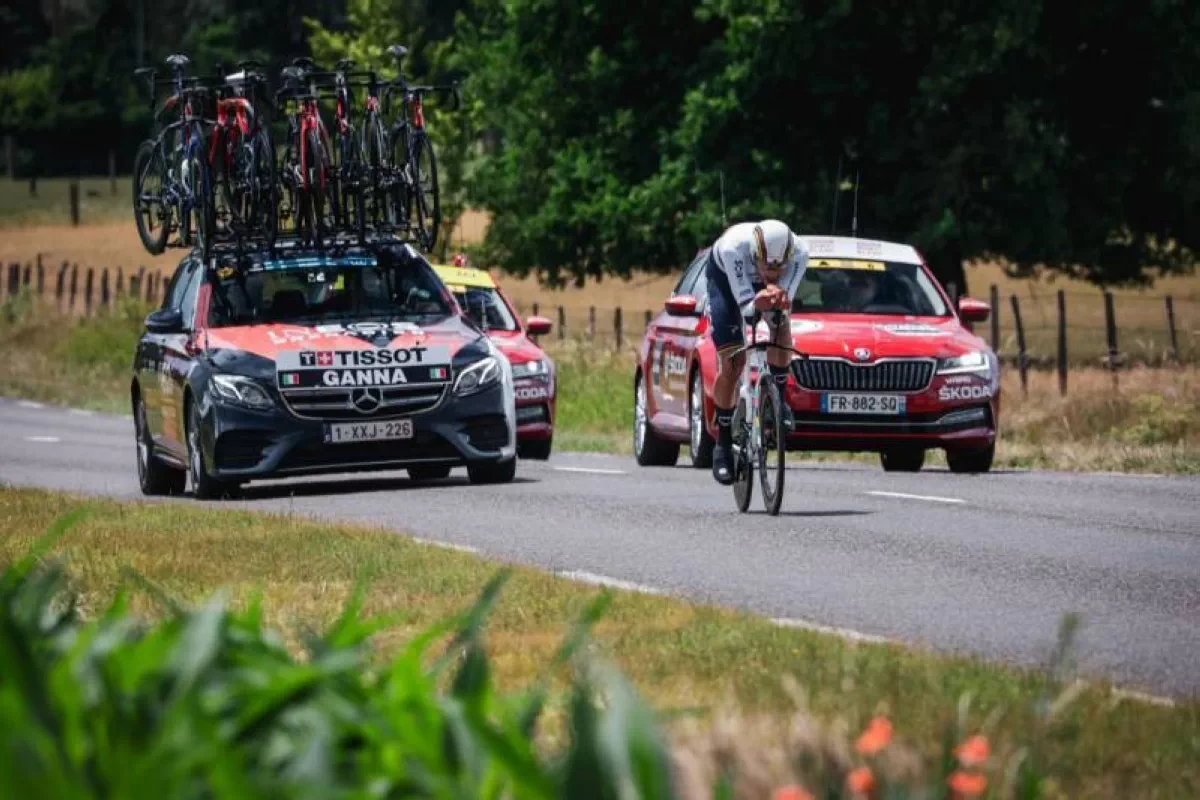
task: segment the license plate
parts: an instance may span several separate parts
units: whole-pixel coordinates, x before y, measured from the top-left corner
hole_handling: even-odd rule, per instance
[[[901,395],[845,393],[823,393],[821,399],[821,412],[828,414],[858,414],[903,415],[905,411],[905,397]]]
[[[370,441],[406,439],[413,438],[413,424],[411,419],[401,420],[330,424],[325,425],[324,439],[325,443],[345,443]]]

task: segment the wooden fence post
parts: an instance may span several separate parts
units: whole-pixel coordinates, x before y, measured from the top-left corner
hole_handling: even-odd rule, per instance
[[[1113,377],[1114,389],[1118,386],[1117,368],[1118,364],[1118,348],[1117,327],[1115,316],[1114,298],[1111,292],[1104,291],[1106,336],[1108,351],[1108,365]]]
[[[119,265],[117,268],[114,295],[118,300],[123,295],[124,283],[123,268]]]
[[[45,270],[41,254],[39,253],[37,257],[36,270],[36,290],[39,297],[43,297],[45,285]]]
[[[6,292],[6,296],[9,300],[14,297],[19,293],[20,287],[20,265],[16,263],[12,263],[9,267]]]
[[[533,301],[531,308],[531,312],[532,316],[539,316],[539,304],[537,301]]]
[[[1058,321],[1057,362],[1060,394],[1064,396],[1067,394],[1068,380],[1068,356],[1066,302],[1065,290],[1059,289],[1057,293]]]
[[[566,313],[564,307],[560,305],[557,309],[558,327],[558,337],[560,341],[565,341],[567,337],[567,328]]]
[[[22,287],[26,289],[30,288],[32,284],[33,272],[33,266],[30,262],[25,264],[22,274]]]
[[[614,329],[615,345],[613,349],[620,350],[623,344],[623,330],[622,309],[618,306],[614,312]]]
[[[647,309],[644,313],[644,328],[648,328],[651,323],[653,316],[652,312]]]
[[[94,268],[88,266],[86,274],[84,294],[85,315],[90,316],[92,309],[94,278]]]
[[[80,221],[79,194],[79,184],[77,179],[72,179],[69,185],[69,198],[70,214],[72,225],[78,226]]]
[[[55,292],[55,296],[56,310],[61,310],[65,287],[66,274],[69,268],[69,264],[64,261],[60,267],[56,277]]]
[[[1165,303],[1169,336],[1171,357],[1173,361],[1178,362],[1179,358],[1176,323],[1172,296],[1168,294],[1165,298]]]
[[[587,337],[589,341],[594,341],[595,334],[596,310],[594,306],[589,306],[589,314],[587,332]]]
[[[997,284],[990,285],[990,303],[992,311],[990,316],[991,340],[991,344],[993,351],[999,354],[1000,350],[1000,297]]]
[[[77,263],[73,263],[71,269],[71,273],[69,295],[69,312],[73,313],[75,308],[78,285],[78,274],[79,268]]]
[[[1027,394],[1027,362],[1026,343],[1018,296],[1014,294],[1010,296],[1017,336],[1018,352],[1018,364],[1023,394]]]
[[[109,268],[104,266],[100,283],[101,305],[106,310],[110,307],[111,301],[109,278]]]

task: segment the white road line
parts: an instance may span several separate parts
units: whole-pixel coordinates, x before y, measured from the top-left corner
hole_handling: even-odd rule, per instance
[[[665,591],[649,586],[584,571],[571,570],[569,571],[561,571],[554,573],[559,577],[578,582],[599,586],[654,595],[666,595]]]
[[[627,472],[622,470],[564,466],[554,466],[553,469],[557,471],[596,474],[621,475]]]
[[[50,436],[24,436],[25,441],[37,443],[57,443],[61,441],[60,437]]]
[[[946,497],[922,495],[895,492],[881,491],[867,491],[866,494],[883,497],[918,500],[951,504],[965,504],[967,501],[963,499]]]
[[[95,415],[95,412],[88,410],[72,408],[68,410],[68,413],[72,415],[89,417]]]
[[[771,623],[783,627],[800,629],[818,633],[836,636],[849,641],[876,644],[901,644],[900,642],[886,637],[864,633],[850,629],[822,625],[805,620],[792,618],[772,618]]]
[[[38,402],[25,400],[22,400],[17,403],[18,407],[33,409],[41,409],[45,408],[44,404]]]
[[[1111,694],[1114,698],[1123,699],[1128,699],[1169,708],[1175,708],[1176,702],[1171,698],[1153,695],[1134,690],[1129,690],[1112,687]]]
[[[443,549],[472,554],[477,554],[480,552],[477,548],[469,546],[417,537],[411,537],[411,540],[417,543],[437,547]]]

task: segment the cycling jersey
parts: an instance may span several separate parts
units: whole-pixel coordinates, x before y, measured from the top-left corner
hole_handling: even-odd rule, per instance
[[[754,316],[753,302],[755,295],[766,286],[754,261],[753,251],[755,223],[741,223],[730,227],[712,247],[706,267],[708,309],[714,343],[719,350],[744,344],[743,329],[746,321]],[[790,306],[807,267],[808,257],[807,243],[793,234],[792,260],[781,272],[778,285],[786,292]]]

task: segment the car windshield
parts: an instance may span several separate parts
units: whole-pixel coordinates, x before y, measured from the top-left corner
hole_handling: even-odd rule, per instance
[[[326,263],[314,266],[319,259],[295,258],[272,262],[269,268],[260,270],[219,270],[214,282],[209,325],[219,327],[275,322],[299,324],[318,324],[343,321],[422,321],[448,316],[453,312],[432,269],[419,260],[381,255],[377,263],[372,259],[328,259]]]
[[[518,329],[518,325],[507,304],[495,288],[451,286],[451,290],[460,306],[471,319],[482,328],[487,330],[514,331]]]
[[[907,263],[833,258],[811,259],[793,301],[793,313],[834,313],[888,315],[948,316],[949,309],[926,272],[920,265]]]

